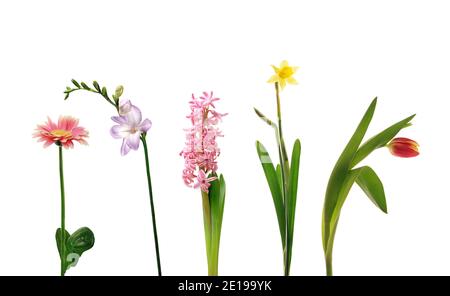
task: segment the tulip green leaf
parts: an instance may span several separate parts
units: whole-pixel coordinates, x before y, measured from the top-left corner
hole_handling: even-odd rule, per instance
[[[379,148],[384,147],[397,135],[399,131],[411,125],[410,121],[414,118],[415,115],[410,116],[394,124],[368,140],[363,144],[361,144],[373,116],[376,106],[376,97],[370,105],[353,135],[337,162],[331,174],[326,192],[323,213],[322,231],[323,245],[327,267],[327,275],[332,275],[332,253],[335,235],[342,207],[355,181],[363,191],[374,204],[385,213],[387,213],[387,204],[383,185],[380,179],[372,168],[365,166],[358,168],[353,168],[374,151]]]
[[[385,146],[403,129],[411,125],[410,121],[416,116],[412,115],[394,124],[386,129],[365,142],[358,150],[354,157],[350,166],[353,168],[355,166],[365,158],[372,152],[377,149]]]
[[[381,210],[385,213],[387,213],[387,207],[384,189],[383,185],[381,181],[373,169],[367,166],[366,166],[361,169],[356,181],[359,186],[366,194],[373,203]]]
[[[331,234],[330,223],[332,217],[336,209],[339,197],[340,188],[341,188],[346,180],[350,167],[350,163],[354,157],[362,141],[372,119],[376,107],[377,99],[375,98],[370,105],[350,140],[338,160],[331,174],[327,188],[326,193],[323,214],[323,241],[324,249],[326,250],[328,244],[328,240]]]
[[[285,218],[285,210],[281,188],[279,180],[281,173],[281,168],[279,169],[280,173],[278,175],[275,169],[269,154],[264,146],[257,140],[256,146],[258,155],[270,189],[272,196],[273,200],[278,221],[281,238],[282,239],[283,249],[285,246],[285,237],[286,233],[285,226],[286,219]]]

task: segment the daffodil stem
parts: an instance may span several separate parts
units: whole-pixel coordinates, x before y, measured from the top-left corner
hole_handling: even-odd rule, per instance
[[[65,242],[65,192],[64,182],[63,165],[63,152],[62,148],[63,148],[61,144],[58,145],[59,153],[59,172],[60,180],[61,202],[61,235],[60,239],[61,243],[61,269],[60,273],[63,277],[65,273],[65,261],[66,257]]]
[[[278,82],[275,82],[275,86],[277,107],[278,127],[277,140],[279,148],[279,153],[282,182],[282,193],[284,205],[285,215],[285,226],[284,224],[285,237],[283,253],[284,261],[284,275],[287,276],[289,275],[290,265],[290,259],[289,257],[290,251],[288,250],[289,246],[288,217],[287,194],[288,196],[287,190],[288,186],[287,182],[289,174],[289,162],[286,151],[285,146],[282,129],[281,105],[280,98],[279,90],[279,86]]]
[[[157,263],[158,272],[158,276],[162,275],[161,271],[161,267],[159,251],[159,247],[157,231],[154,205],[151,179],[149,161],[148,150],[145,133],[141,136],[141,140],[143,144],[145,156],[148,187],[150,200],[151,210],[153,229],[155,248]]]

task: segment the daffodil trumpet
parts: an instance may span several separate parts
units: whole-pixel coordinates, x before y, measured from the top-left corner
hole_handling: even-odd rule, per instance
[[[275,88],[277,115],[277,123],[271,120],[256,108],[254,109],[258,117],[273,128],[277,144],[279,160],[279,164],[274,165],[266,148],[258,140],[256,143],[256,148],[273,200],[278,221],[283,253],[284,275],[289,277],[292,255],[292,251],[294,235],[295,215],[297,199],[298,182],[301,147],[300,140],[296,139],[292,150],[291,161],[288,157],[283,135],[281,110],[280,91],[288,84],[298,84],[293,76],[298,68],[290,66],[287,61],[283,61],[279,67],[273,66],[275,73],[267,82],[274,83]]]
[[[407,155],[400,153],[395,156],[406,157],[418,156],[418,152],[416,142],[408,139],[402,138],[392,140],[401,130],[411,125],[411,121],[415,115],[410,116],[394,124],[365,142],[361,144],[374,114],[377,102],[376,97],[370,105],[350,140],[338,160],[330,176],[326,192],[323,210],[322,231],[323,247],[326,265],[326,273],[329,277],[333,275],[333,267],[332,263],[334,240],[341,211],[345,201],[354,183],[358,185],[368,197],[382,212],[387,213],[387,206],[383,184],[378,176],[372,168],[366,165],[359,167],[355,167],[376,149],[385,147],[390,148],[392,153],[395,155],[395,151],[407,151],[405,145],[414,149],[414,156],[410,151]],[[398,149],[393,149],[396,145]]]
[[[45,124],[38,125],[33,135],[40,142],[44,142],[44,147],[48,147],[55,144],[58,148],[60,188],[61,202],[61,227],[57,229],[55,237],[60,258],[60,275],[64,276],[66,272],[70,267],[74,267],[83,253],[93,247],[95,242],[95,238],[93,233],[88,227],[83,227],[71,234],[66,230],[65,217],[66,210],[65,203],[65,188],[64,177],[63,154],[63,149],[73,148],[75,142],[82,144],[87,144],[86,138],[88,137],[88,132],[82,127],[78,126],[78,119],[68,116],[61,116],[56,123],[49,118]]]
[[[140,142],[144,149],[145,163],[150,204],[153,230],[157,268],[158,276],[162,275],[156,220],[156,214],[155,210],[152,186],[149,159],[149,150],[146,137],[148,132],[152,126],[152,122],[148,119],[143,119],[141,111],[138,107],[132,104],[130,100],[125,99],[121,99],[124,90],[123,86],[118,86],[111,98],[106,88],[99,85],[97,81],[92,82],[93,87],[88,86],[86,83],[77,81],[73,79],[72,82],[73,86],[68,86],[65,91],[65,100],[68,99],[71,93],[76,91],[83,90],[99,94],[111,105],[114,107],[118,115],[110,118],[117,124],[111,127],[110,133],[113,138],[122,140],[120,152],[122,156],[126,155],[132,150],[138,150]]]

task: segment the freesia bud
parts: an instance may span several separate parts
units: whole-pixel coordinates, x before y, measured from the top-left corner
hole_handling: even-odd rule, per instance
[[[115,95],[117,98],[121,98],[119,97],[123,94],[124,88],[122,85],[121,85],[117,86],[117,87],[115,91]]]
[[[419,155],[419,144],[413,140],[406,138],[394,138],[387,146],[390,151],[392,155],[405,158],[415,157]]]

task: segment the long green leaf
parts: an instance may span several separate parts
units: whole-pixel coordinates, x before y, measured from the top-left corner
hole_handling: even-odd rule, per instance
[[[289,263],[288,270],[289,270],[290,263],[292,256],[292,248],[294,231],[295,217],[296,206],[297,198],[298,185],[299,167],[300,162],[301,146],[300,141],[301,140],[297,139],[294,144],[292,153],[290,173],[288,183],[288,192],[286,201],[287,213],[287,221],[288,239],[287,245],[288,265]]]
[[[402,129],[407,127],[411,125],[410,122],[416,115],[412,115],[394,124],[373,137],[368,140],[359,148],[352,161],[350,167],[352,168],[354,167],[376,149],[383,147],[389,143]]]
[[[361,171],[356,180],[357,183],[360,187],[366,194],[373,203],[381,210],[385,213],[387,213],[387,206],[383,184],[375,172],[372,168],[366,166]]]
[[[258,141],[256,143],[257,152],[268,183],[272,196],[277,216],[279,227],[283,248],[285,247],[285,210],[281,191],[281,187],[278,181],[278,177],[271,159],[269,154],[263,145]]]
[[[323,245],[325,252],[327,249],[328,241],[332,233],[330,225],[332,217],[335,213],[339,197],[339,193],[348,175],[350,164],[361,143],[371,121],[376,107],[377,99],[376,97],[370,105],[350,140],[338,160],[331,174],[327,188],[326,193],[323,211],[323,220],[322,231]]]

